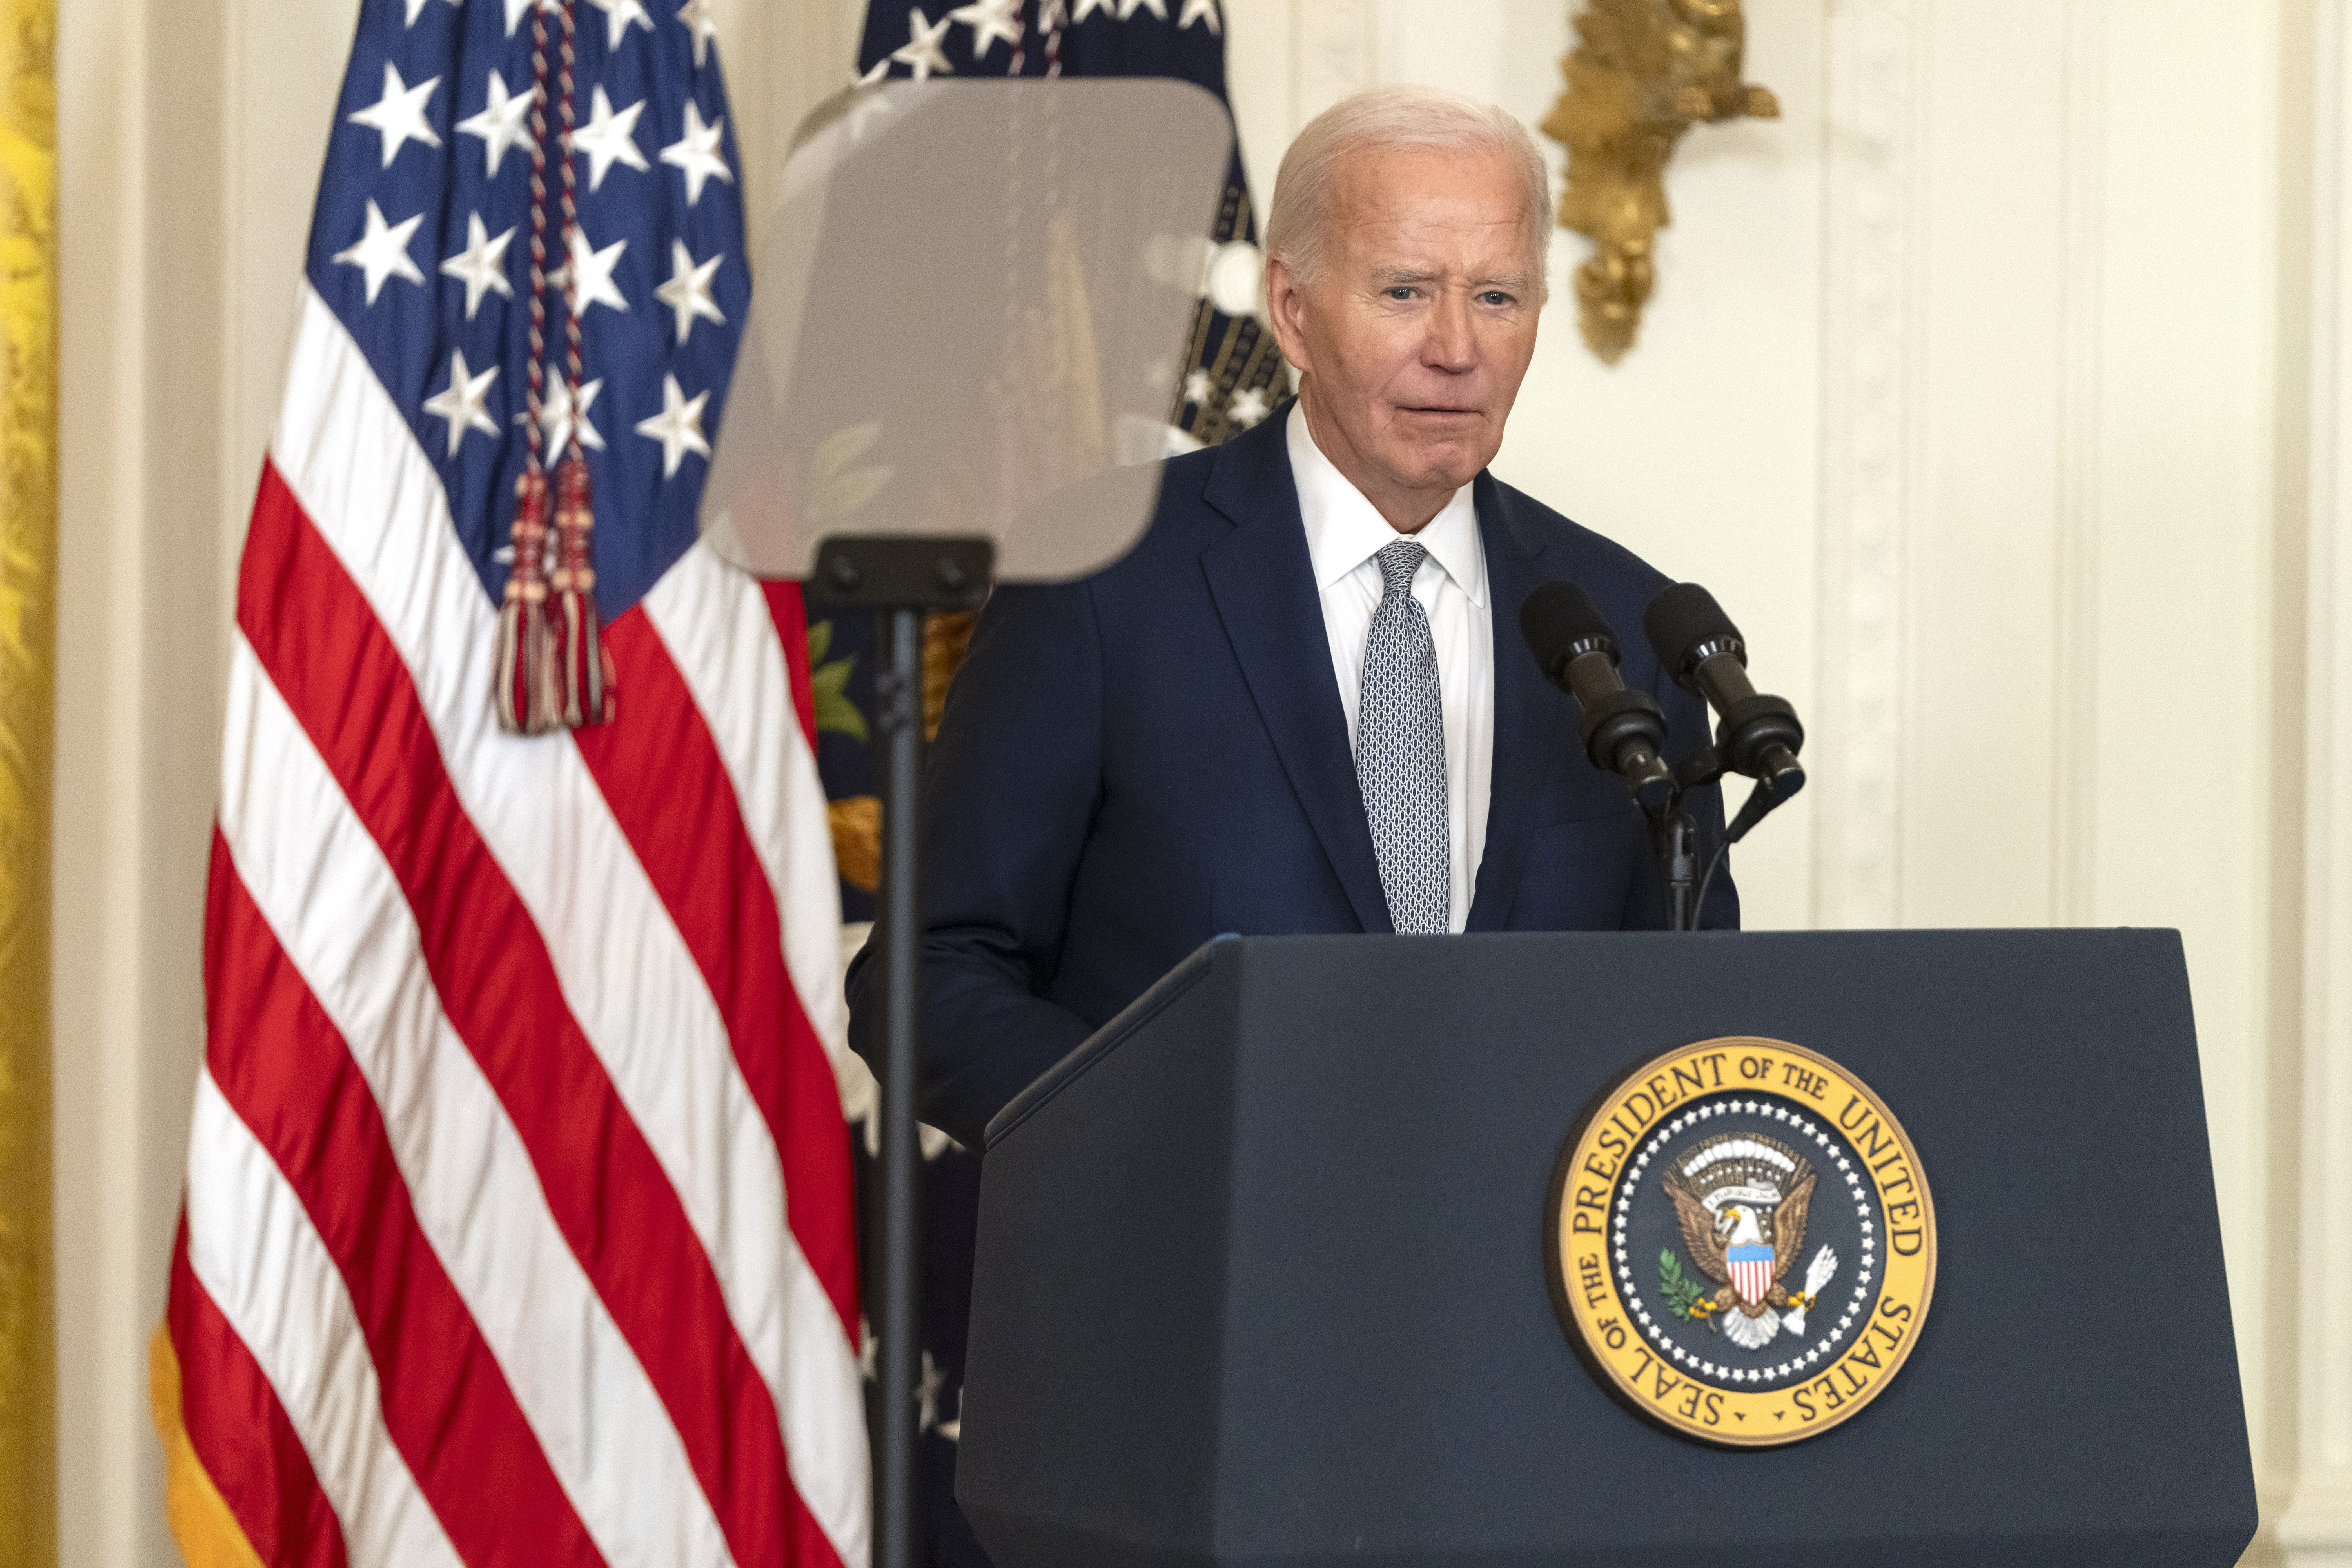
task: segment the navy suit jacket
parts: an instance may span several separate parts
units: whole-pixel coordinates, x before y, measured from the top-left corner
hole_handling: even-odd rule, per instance
[[[998,588],[982,613],[928,760],[922,831],[925,1006],[920,1117],[976,1150],[992,1113],[1202,942],[1220,933],[1392,932],[1359,785],[1279,415],[1223,446],[1168,461],[1153,523],[1133,552],[1093,577],[1063,585]],[[1466,926],[1469,931],[1662,928],[1666,910],[1644,822],[1622,784],[1583,757],[1574,702],[1544,680],[1517,628],[1521,602],[1538,584],[1565,576],[1582,584],[1620,634],[1624,679],[1654,694],[1668,714],[1675,759],[1706,743],[1705,707],[1666,679],[1639,635],[1644,605],[1669,581],[1634,556],[1482,472],[1473,486],[1494,620],[1494,746],[1487,836]],[[871,942],[849,971],[853,1044],[879,1068],[881,966]],[[1720,796],[1712,786],[1688,795],[1705,854],[1722,841]],[[1727,874],[1718,874],[1702,923],[1735,927],[1738,903]]]

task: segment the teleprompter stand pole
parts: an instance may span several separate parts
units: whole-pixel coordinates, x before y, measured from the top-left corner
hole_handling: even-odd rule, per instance
[[[916,1557],[917,1367],[919,1362],[919,1163],[916,1110],[920,1014],[919,785],[924,729],[923,621],[926,611],[973,610],[986,596],[992,569],[992,542],[987,538],[884,536],[833,536],[820,542],[816,569],[805,588],[812,603],[877,613],[884,659],[877,679],[877,748],[883,778],[881,915],[885,1045],[880,1074],[882,1238],[877,1329],[880,1428],[875,1447],[875,1568],[913,1568]]]
[[[877,683],[883,770],[882,912],[885,918],[885,1062],[880,1087],[883,1252],[877,1353],[880,1409],[876,1495],[877,1568],[909,1568],[914,1560],[915,1367],[919,1350],[919,1167],[915,1111],[919,953],[918,824],[920,747],[923,740],[921,690],[922,611],[898,606],[878,616],[885,660]]]

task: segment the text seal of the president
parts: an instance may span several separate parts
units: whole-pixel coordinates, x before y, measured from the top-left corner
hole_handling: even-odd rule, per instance
[[[1937,1259],[1936,1218],[1926,1175],[1909,1137],[1879,1097],[1840,1065],[1800,1045],[1738,1036],[1698,1042],[1642,1063],[1595,1101],[1567,1143],[1554,1174],[1546,1228],[1551,1292],[1570,1342],[1603,1386],[1638,1413],[1678,1433],[1714,1444],[1761,1447],[1810,1438],[1852,1417],[1892,1384],[1917,1340],[1932,1298]]]

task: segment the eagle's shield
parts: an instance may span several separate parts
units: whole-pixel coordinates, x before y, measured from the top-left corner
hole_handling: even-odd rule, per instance
[[[1731,1282],[1743,1301],[1750,1305],[1761,1303],[1769,1293],[1774,1276],[1775,1249],[1768,1244],[1729,1247],[1726,1254]]]

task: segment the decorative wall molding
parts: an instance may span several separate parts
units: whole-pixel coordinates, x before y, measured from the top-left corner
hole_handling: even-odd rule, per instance
[[[1821,684],[1815,748],[1808,753],[1818,800],[1813,919],[1822,927],[1892,926],[1900,920],[1898,866],[1906,583],[1905,545],[1916,489],[1916,284],[1920,77],[1926,8],[1921,0],[1830,0],[1827,17],[1828,65],[1822,148],[1824,180],[1822,517],[1820,572]]]
[[[2304,513],[2303,779],[2300,969],[2300,1202],[2287,1248],[2293,1278],[2280,1280],[2297,1304],[2294,1490],[2274,1531],[2282,1559],[2292,1568],[2352,1568],[2352,1351],[2333,1305],[2352,1297],[2352,1241],[2322,1194],[2331,1191],[2352,1151],[2352,638],[2342,627],[2352,605],[2352,398],[2347,395],[2352,360],[2352,114],[2347,114],[2352,39],[2345,0],[2320,0],[2314,12],[2311,341],[2308,497]]]
[[[2339,271],[2333,313],[2335,428],[2324,436],[2330,470],[2326,506],[2314,505],[2306,547],[2308,607],[2306,626],[2302,1027],[2299,1235],[2292,1239],[2293,1298],[2299,1309],[2295,1488],[2275,1531],[2288,1568],[2352,1568],[2352,1347],[2331,1304],[2352,1299],[2352,1244],[2333,1205],[2324,1200],[2352,1157],[2352,639],[2344,627],[2352,612],[2352,489],[2343,465],[2352,447],[2345,424],[2346,324],[2352,315]]]
[[[2060,925],[2086,925],[2095,921],[2099,634],[2101,403],[2105,83],[2107,0],[2065,0],[2063,195],[2058,444],[2059,486],[2054,587],[2051,920]]]

